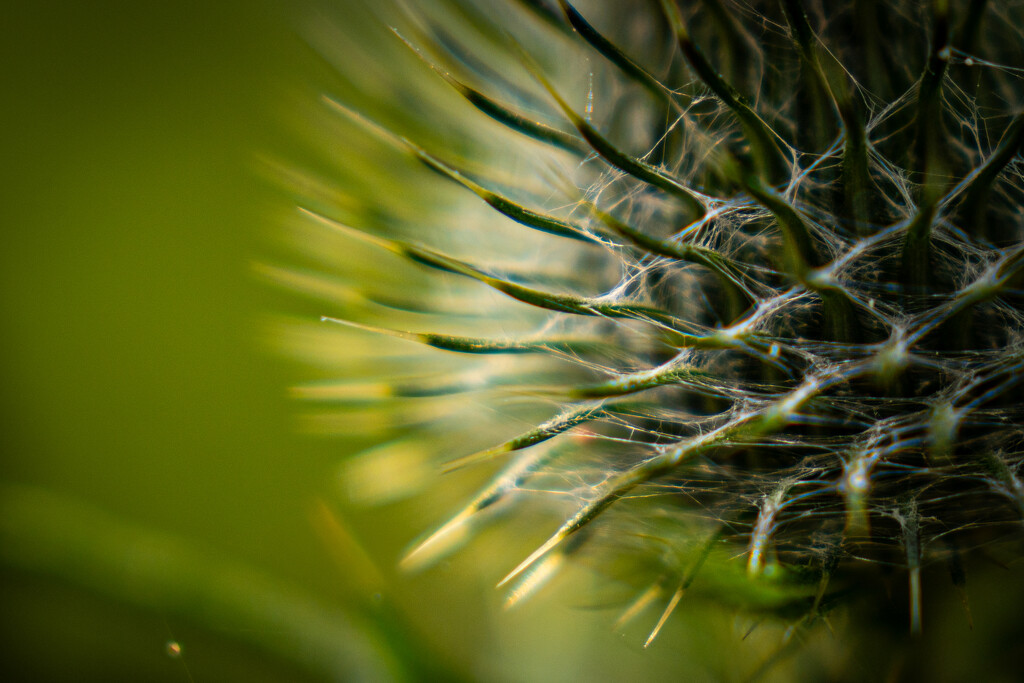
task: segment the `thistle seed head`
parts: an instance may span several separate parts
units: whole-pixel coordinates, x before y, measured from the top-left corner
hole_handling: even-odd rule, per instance
[[[478,493],[452,505],[451,517],[410,550],[405,566],[426,566],[466,542],[501,509],[546,505],[562,519],[500,582],[517,602],[565,567],[582,562],[633,587],[637,600],[625,618],[659,598],[665,609],[654,633],[690,587],[747,610],[778,615],[801,627],[819,621],[873,577],[903,575],[907,630],[922,629],[921,569],[999,545],[1019,556],[1024,505],[1024,386],[1024,174],[1020,152],[1024,134],[1024,3],[712,2],[587,3],[584,10],[565,0],[510,0],[483,4],[453,0],[447,10],[422,9],[394,34],[415,60],[416,88],[429,77],[450,91],[442,104],[403,92],[402,107],[423,107],[426,128],[442,108],[465,135],[423,130],[410,108],[394,126],[394,112],[377,110],[381,121],[334,97],[324,99],[330,112],[423,172],[387,202],[355,210],[322,197],[305,208],[301,219],[375,265],[354,262],[345,276],[353,303],[340,302],[324,311],[376,360],[366,382],[348,378],[309,397],[350,404],[371,431],[387,423],[389,475],[400,478],[430,461],[489,474]]]

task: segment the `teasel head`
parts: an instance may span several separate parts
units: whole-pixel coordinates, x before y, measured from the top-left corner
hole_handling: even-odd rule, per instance
[[[866,598],[887,606],[865,610],[891,633],[919,634],[926,626],[926,575],[945,572],[967,606],[965,568],[979,556],[1019,561],[1024,508],[1022,382],[1024,378],[1024,180],[1020,153],[1024,134],[1024,4],[1017,2],[687,2],[589,3],[581,10],[566,0],[453,1],[413,11],[392,34],[416,80],[448,88],[447,101],[407,93],[392,106],[373,110],[325,93],[323,109],[394,158],[418,164],[392,192],[351,210],[322,196],[303,205],[298,221],[375,264],[340,264],[348,299],[325,311],[324,323],[367,346],[374,376],[299,390],[309,397],[357,407],[363,424],[390,423],[383,442],[348,466],[354,490],[437,463],[460,483],[486,472],[478,493],[451,502],[451,515],[411,547],[402,565],[420,569],[453,552],[500,516],[543,507],[561,520],[497,582],[515,603],[567,568],[584,566],[631,592],[621,622],[648,615],[650,642],[687,593],[712,598],[725,608],[778,619],[787,625],[781,648]],[[446,479],[416,476],[436,491]]]

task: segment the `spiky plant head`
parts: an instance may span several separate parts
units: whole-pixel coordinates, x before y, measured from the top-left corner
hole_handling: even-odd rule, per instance
[[[1019,559],[1024,498],[1021,394],[1024,364],[1024,181],[1020,151],[1024,135],[1024,4],[1017,2],[702,2],[588,3],[582,10],[564,0],[524,0],[476,4],[454,1],[416,14],[395,32],[420,71],[399,106],[413,108],[427,74],[452,90],[442,108],[366,115],[356,106],[325,95],[325,108],[397,157],[414,159],[427,170],[414,182],[394,183],[381,203],[337,202],[324,193],[304,203],[300,221],[331,233],[345,259],[348,302],[325,314],[376,358],[371,379],[308,388],[311,397],[358,405],[363,423],[387,422],[388,441],[355,461],[353,491],[375,481],[386,496],[405,493],[402,483],[379,485],[382,461],[399,481],[432,462],[490,479],[408,553],[406,567],[425,566],[455,549],[503,511],[541,504],[563,518],[499,583],[518,601],[568,565],[585,564],[631,588],[636,599],[623,618],[660,603],[659,627],[687,590],[808,628],[882,579],[902,598],[900,631],[920,631],[922,570],[942,565],[963,589],[962,559],[975,550]]]

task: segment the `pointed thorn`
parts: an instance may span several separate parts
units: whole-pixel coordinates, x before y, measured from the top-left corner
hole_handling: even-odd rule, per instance
[[[565,538],[566,534],[561,528],[560,530],[522,562],[498,583],[497,587],[502,587],[521,574],[543,556],[557,545]]]
[[[685,589],[681,587],[676,590],[662,614],[658,622],[645,642],[643,648],[648,648],[660,632],[667,620],[678,604],[684,593]]]
[[[464,541],[468,535],[467,523],[475,511],[472,506],[463,510],[424,540],[418,544],[401,559],[400,564],[401,569],[405,571],[416,571],[424,568],[432,564]]]

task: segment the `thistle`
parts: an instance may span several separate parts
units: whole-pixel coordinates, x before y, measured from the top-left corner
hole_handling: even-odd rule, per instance
[[[422,15],[395,35],[450,92],[449,104],[483,142],[420,140],[328,96],[331,111],[425,169],[422,186],[462,191],[464,218],[449,214],[444,230],[422,228],[408,212],[382,205],[374,221],[324,205],[303,215],[382,259],[389,251],[418,281],[369,296],[324,320],[374,335],[429,347],[400,377],[397,362],[378,380],[323,390],[328,399],[386,402],[407,436],[375,450],[370,458],[429,452],[451,470],[489,472],[488,482],[407,554],[405,566],[425,566],[454,549],[503,510],[537,502],[559,512],[563,520],[499,582],[516,602],[568,565],[585,564],[627,585],[634,595],[623,622],[660,603],[651,639],[689,589],[746,611],[775,615],[796,629],[809,628],[883,580],[905,598],[899,629],[916,634],[924,628],[922,575],[932,567],[947,568],[958,591],[965,592],[964,562],[979,553],[1019,555],[1024,508],[1022,382],[1024,378],[1024,179],[1020,154],[1024,133],[1024,4],[978,2],[707,2],[591,3],[584,12],[565,0],[510,0],[481,8],[455,2],[443,13]]]

